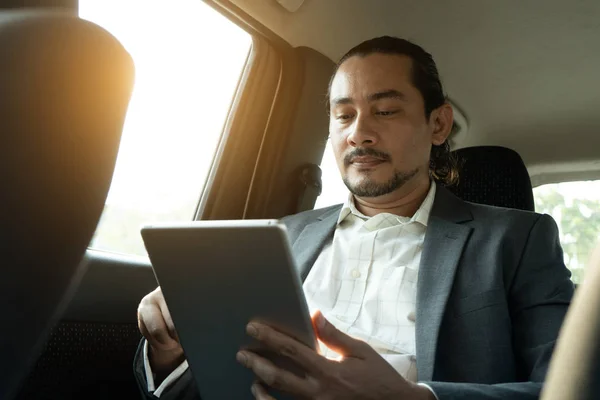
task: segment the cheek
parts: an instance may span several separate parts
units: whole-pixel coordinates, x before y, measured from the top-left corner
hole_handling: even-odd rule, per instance
[[[393,159],[395,164],[413,163],[417,162],[421,163],[424,159],[429,157],[429,150],[431,143],[430,139],[427,134],[426,130],[416,128],[407,124],[392,131],[386,136],[385,141]]]
[[[403,124],[398,124],[386,130],[386,135],[381,135],[380,140],[384,146],[395,152],[405,153],[412,152],[417,149],[422,141],[418,132],[410,124],[407,123]]]

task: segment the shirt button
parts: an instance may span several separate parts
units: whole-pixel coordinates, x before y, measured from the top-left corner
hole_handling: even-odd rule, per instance
[[[354,269],[351,273],[351,276],[356,279],[360,277],[361,275],[360,271],[358,269]]]
[[[412,322],[415,322],[416,320],[416,315],[414,311],[412,311],[407,315],[407,319]]]

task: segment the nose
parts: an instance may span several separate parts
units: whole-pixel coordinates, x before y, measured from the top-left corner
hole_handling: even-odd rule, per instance
[[[378,140],[378,135],[372,125],[368,115],[364,115],[358,114],[353,123],[349,128],[349,133],[347,137],[347,141],[350,146],[357,147],[368,147],[376,145]]]

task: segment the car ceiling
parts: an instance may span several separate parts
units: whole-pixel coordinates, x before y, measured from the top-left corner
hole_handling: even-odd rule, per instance
[[[561,0],[508,0],[502,1],[480,0],[444,1],[434,0],[306,0],[296,12],[288,12],[275,0],[232,0],[232,2],[292,45],[310,47],[335,60],[361,41],[381,35],[393,35],[408,39],[422,46],[435,57],[447,94],[466,116],[470,128],[458,146],[487,145],[503,145],[516,149],[523,157],[528,166],[539,173],[572,172],[575,161],[579,170],[593,169],[600,173],[600,79],[600,2],[596,0],[569,1]]]

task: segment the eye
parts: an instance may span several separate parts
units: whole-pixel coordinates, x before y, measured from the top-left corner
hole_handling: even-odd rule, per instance
[[[393,115],[397,113],[397,111],[393,110],[389,110],[391,111],[377,111],[376,114],[379,115],[384,116],[388,116]]]
[[[348,114],[340,114],[336,116],[336,118],[337,120],[344,121],[348,120],[352,118],[352,115]]]

